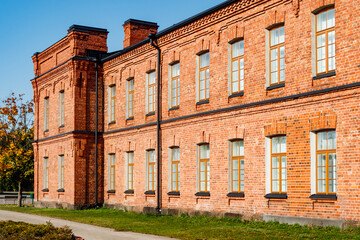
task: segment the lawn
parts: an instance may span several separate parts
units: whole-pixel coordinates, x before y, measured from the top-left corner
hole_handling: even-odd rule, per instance
[[[166,236],[181,239],[328,239],[360,239],[360,228],[343,230],[339,228],[331,227],[324,228],[282,224],[271,222],[254,222],[242,221],[239,219],[221,218],[223,219],[202,216],[190,217],[185,215],[179,216],[159,216],[151,214],[141,214],[103,208],[96,210],[95,209],[78,211],[58,209],[41,209],[30,207],[21,208],[10,206],[1,206],[0,210],[8,210],[58,218],[110,228],[120,231],[127,231]]]

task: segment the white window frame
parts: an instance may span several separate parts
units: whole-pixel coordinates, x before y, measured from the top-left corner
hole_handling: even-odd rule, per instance
[[[244,60],[244,67],[245,65],[245,43],[244,38],[240,37],[242,38],[236,38],[232,40],[228,43],[228,96],[230,96],[234,94],[238,94],[242,92],[244,92],[245,82],[245,66],[244,69],[244,79],[242,80],[243,82],[243,87],[241,90],[241,85],[240,83],[240,88],[238,92],[236,93],[232,93],[232,58],[233,60],[232,53],[232,48],[233,44],[235,44],[239,42],[243,42],[244,47],[244,51],[243,55],[239,55],[242,57],[240,58]],[[239,81],[241,81],[240,78]],[[239,70],[240,72],[240,69]]]
[[[126,161],[125,166],[126,164],[125,171],[125,182],[126,190],[134,190],[134,183],[135,183],[134,179],[135,173],[134,175],[135,165],[135,156],[134,151],[127,151],[126,154]],[[129,154],[132,153],[133,155],[133,177],[132,181],[133,187],[132,189],[129,189],[129,183],[128,178],[129,170],[128,172],[129,166]]]
[[[135,81],[133,77],[126,79],[126,117],[127,119],[131,117],[134,117],[135,113],[135,107],[134,109],[135,101]],[[133,107],[132,111],[133,115],[131,116],[129,116],[129,85],[130,81],[134,81],[134,85],[133,98],[133,104],[132,108]]]
[[[197,145],[197,181],[197,189],[196,189],[198,193],[201,192],[206,192],[210,193],[211,189],[211,152],[210,143],[201,143]],[[209,170],[209,175],[210,175],[209,179],[207,179],[207,191],[201,191],[200,186],[200,165],[201,147],[203,145],[208,145],[209,147],[209,161],[210,165]],[[207,177],[205,174],[205,178],[207,178]],[[207,167],[205,164],[205,168]]]
[[[116,190],[116,157],[115,153],[109,153],[108,156],[108,190]],[[111,165],[112,167],[111,163],[112,157],[114,158],[114,167],[115,165],[114,174],[114,185],[112,189],[111,180]]]
[[[43,157],[43,187],[44,189],[48,189],[49,187],[49,158],[47,157]]]
[[[180,70],[181,64],[180,66],[180,61],[177,61],[170,63],[168,67],[168,80],[168,108],[170,109],[175,107],[179,107],[180,105],[180,73],[181,75]],[[172,106],[172,81],[173,77],[172,74],[173,66],[179,64],[179,70],[178,81],[179,89],[177,93],[178,104],[176,106]]]
[[[168,176],[169,184],[169,192],[180,192],[181,190],[181,184],[180,180],[181,170],[180,147],[178,146],[174,146],[170,147],[168,152],[169,154],[169,158],[168,156],[169,162],[169,172],[168,170],[169,178]],[[180,169],[178,173],[179,177],[178,186],[178,191],[173,190],[172,185],[172,153],[173,149],[179,149],[179,169]]]
[[[145,108],[146,114],[152,113],[156,113],[157,95],[157,84],[156,86],[157,81],[156,70],[150,70],[146,72],[146,79],[145,96]],[[153,105],[154,111],[151,111],[150,113],[149,106],[149,90],[149,77],[151,74],[155,74],[155,78],[154,95],[154,101]]]
[[[108,86],[108,123],[115,123],[116,121],[116,85],[114,84],[112,84]],[[114,105],[113,107],[112,105],[112,89],[115,88]],[[112,119],[112,115],[114,115],[114,119]]]
[[[210,99],[210,97],[211,73],[210,69],[211,65],[211,60],[210,51],[208,50],[204,50],[196,54],[196,77],[195,75],[196,82],[196,103],[203,101],[211,100]],[[200,100],[200,90],[199,92],[200,84],[200,56],[204,54],[209,54],[209,91],[209,96],[207,100]]]

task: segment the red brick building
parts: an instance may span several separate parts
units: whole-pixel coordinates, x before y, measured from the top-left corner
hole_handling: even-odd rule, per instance
[[[45,50],[33,56],[35,77],[32,81],[36,108],[35,148],[35,185],[36,205],[79,209],[97,204],[137,211],[159,211],[172,214],[186,213],[241,217],[245,219],[259,219],[341,226],[360,221],[360,122],[359,117],[360,77],[360,6],[355,1],[335,0],[230,0],[159,32],[156,23],[130,19],[124,23],[125,38],[123,50],[107,53],[107,30],[74,25],[69,28],[67,36]]]

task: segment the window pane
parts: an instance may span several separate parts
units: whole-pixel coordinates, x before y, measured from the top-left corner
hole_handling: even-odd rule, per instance
[[[240,56],[244,55],[244,41],[240,41]]]
[[[206,53],[205,56],[205,60],[206,66],[209,66],[209,53]]]
[[[277,83],[278,81],[278,73],[277,72],[273,72],[272,74],[271,72],[271,84]]]
[[[335,45],[333,44],[331,45],[329,45],[328,48],[328,56],[330,57],[334,57],[335,55]]]
[[[332,31],[328,33],[328,44],[334,44],[335,42],[335,31]]]
[[[205,191],[205,182],[201,182],[200,185],[200,191]]]
[[[234,93],[239,91],[239,86],[238,82],[233,82],[232,87],[232,92]]]
[[[240,168],[243,169],[244,169],[244,159],[241,159],[240,162]],[[242,169],[242,171],[243,171],[243,170]]]
[[[286,81],[285,80],[285,72],[286,71],[282,70],[280,72],[280,82]]]
[[[334,193],[337,191],[337,180],[329,180],[329,192]]]
[[[324,34],[317,36],[317,46],[318,48],[324,46],[325,46],[326,39],[326,35]]]
[[[273,169],[272,172],[272,179],[274,180],[278,180],[279,178],[279,169]]]
[[[204,80],[205,78],[205,71],[201,71],[200,74],[200,80]]]
[[[284,180],[282,182],[282,190],[280,191],[284,192],[287,192],[287,182],[288,181]]]
[[[173,149],[172,150],[172,155],[173,161],[178,161],[179,159],[179,148],[175,148]]]
[[[329,179],[336,179],[337,177],[337,171],[336,166],[329,166]]]
[[[326,155],[324,154],[318,154],[317,161],[317,166],[326,166]]]
[[[319,60],[327,58],[326,57],[326,48],[324,47],[320,47],[322,48],[318,48],[317,51],[317,56]]]
[[[272,160],[272,168],[279,168],[279,157],[273,157]]]
[[[275,192],[279,192],[279,181],[275,180],[276,181],[272,181],[272,191]]]
[[[276,72],[278,69],[278,61],[272,61],[271,64],[271,72]]]
[[[318,167],[317,176],[318,179],[325,179],[326,177],[326,168],[324,167]]]
[[[318,192],[323,192],[321,193],[326,192],[326,180],[320,180],[316,181],[318,182]]]
[[[275,29],[271,31],[271,46],[277,45],[279,43],[279,39],[278,34],[279,34],[278,29]]]
[[[321,73],[326,71],[326,61],[324,60],[320,61],[318,61],[318,73]]]
[[[280,136],[281,146],[281,151],[282,153],[286,153],[287,148],[286,141],[286,136],[282,136],[281,138]]]
[[[238,190],[239,192],[239,182],[237,181],[233,181],[233,191],[237,192]]]
[[[336,133],[335,131],[332,131],[328,132],[328,149],[336,149]]]
[[[280,68],[281,70],[285,69],[285,59],[283,58],[281,59],[280,60]]]
[[[237,71],[238,69],[239,61],[237,60],[235,61],[233,61],[232,64],[232,71]]]
[[[233,165],[232,166],[233,170],[238,170],[238,163],[239,163],[237,159],[234,159],[233,161]]]
[[[234,170],[233,173],[233,180],[235,181],[240,180],[238,178],[238,174],[239,174],[238,170]]]
[[[281,47],[280,48],[280,58],[284,58],[285,56],[285,46]]]
[[[233,156],[240,156],[240,141],[234,141],[233,144]]]
[[[281,43],[285,42],[285,34],[284,27],[280,27],[282,28],[279,28],[279,43]]]
[[[335,26],[335,11],[333,8],[331,11],[330,9],[327,13],[327,28],[330,28]]]
[[[240,180],[243,181],[244,181],[244,170],[241,170],[240,173]]]
[[[336,153],[330,153],[328,157],[329,157],[329,166],[336,166],[337,162],[336,155]]]
[[[327,149],[326,140],[327,136],[327,132],[321,132],[317,134],[317,146],[318,150],[323,150]]]
[[[234,58],[240,56],[240,42],[235,42],[237,43],[232,44],[232,57]]]
[[[272,50],[271,51],[271,61],[278,59],[278,49],[277,48]]]
[[[287,157],[286,156],[282,156],[281,159],[281,165],[283,169],[286,169],[287,165]]]
[[[205,90],[201,90],[203,91],[200,91],[200,100],[205,99]]]
[[[278,137],[273,137],[272,140],[272,153],[280,153],[280,144],[279,142],[280,138]]]
[[[317,31],[321,31],[325,29],[326,29],[326,12],[324,12],[317,15]]]

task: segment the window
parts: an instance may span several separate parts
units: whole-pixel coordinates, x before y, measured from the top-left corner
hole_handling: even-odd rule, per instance
[[[171,104],[170,104],[172,108],[175,107],[179,106],[179,102],[180,86],[180,63],[178,63],[171,65]]]
[[[316,177],[317,187],[317,194],[332,194],[336,193],[337,189],[337,168],[336,145],[336,131],[325,131],[323,132],[318,132],[316,135],[317,139],[316,150],[316,159],[317,157],[316,165],[317,173]]]
[[[133,181],[134,183],[134,152],[127,152],[127,190],[134,190]]]
[[[127,81],[128,86],[127,99],[127,118],[131,118],[134,117],[134,79],[131,79]]]
[[[44,100],[44,131],[48,131],[49,129],[49,97],[46,97]]]
[[[209,100],[209,52],[206,53],[202,54],[199,57],[199,101]]]
[[[286,151],[287,147],[286,142],[286,136],[278,136],[276,137],[272,137],[271,140],[271,192],[274,193],[286,193],[287,191],[287,162]]]
[[[240,92],[244,90],[244,41],[239,41],[232,44],[231,45],[231,94],[235,94]]]
[[[48,183],[49,175],[48,177],[49,170],[49,166],[48,157],[44,157],[43,160],[43,185],[44,189],[48,189]]]
[[[64,108],[64,91],[60,91],[59,94],[59,125],[60,127],[64,126],[64,113],[65,115]]]
[[[200,151],[199,162],[199,191],[202,192],[209,192],[210,190],[210,153],[209,144],[204,144],[199,146]]]
[[[109,154],[109,186],[108,190],[115,190],[115,172],[116,174],[115,169],[115,154]]]
[[[155,191],[155,151],[153,150],[148,150],[147,153],[147,190],[150,191]]]
[[[285,35],[284,26],[281,27],[277,28],[276,28],[270,31],[270,85],[273,85],[278,84],[285,81]]]
[[[154,113],[155,111],[155,100],[156,92],[155,94],[156,83],[155,78],[156,80],[156,72],[154,71],[152,72],[147,74],[148,82],[148,89],[147,94],[148,92],[147,107],[147,113]]]
[[[59,189],[64,189],[64,155],[59,155]]]
[[[180,190],[180,149],[177,147],[173,147],[175,148],[171,148],[171,191],[174,192],[179,192]]]
[[[335,9],[331,9],[320,13],[316,15],[316,75],[327,73],[335,70]]]
[[[244,142],[242,141],[235,141],[231,142],[231,192],[244,192]]]
[[[115,85],[111,85],[110,87],[109,85],[109,123],[111,123],[115,122],[115,110],[116,94],[116,87]]]

